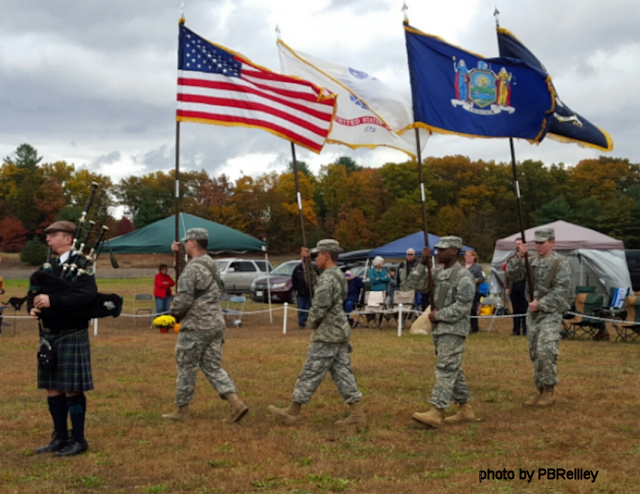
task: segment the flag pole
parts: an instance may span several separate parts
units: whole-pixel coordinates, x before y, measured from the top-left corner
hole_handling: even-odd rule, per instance
[[[174,233],[174,238],[177,243],[180,239],[179,232],[179,217],[180,213],[179,200],[179,188],[180,174],[179,170],[180,160],[180,121],[176,120],[175,156],[175,172],[174,177],[175,181],[174,214],[175,218]],[[175,274],[176,280],[179,278],[180,272],[180,258],[181,252],[179,251],[174,253]],[[180,33],[185,22],[184,15],[184,2],[181,8],[181,16],[179,22],[179,26]],[[178,67],[180,63],[180,48],[178,54]]]
[[[428,224],[426,210],[426,199],[423,172],[423,166],[421,152],[421,147],[419,131],[419,127],[414,127],[416,142],[416,155],[418,166],[421,195],[421,202],[423,223],[424,243],[425,247],[430,248],[429,241],[429,237]],[[427,264],[429,299],[431,310],[435,309],[434,284],[432,276],[432,261]],[[404,18],[404,24],[409,25],[408,11],[408,7],[404,1],[403,3],[402,10]]]
[[[514,143],[511,136],[509,140],[512,166],[513,178],[516,195],[517,206],[520,228],[521,239],[523,244],[526,244],[526,240],[523,216],[522,211],[520,191],[516,163]],[[526,252],[524,256],[525,264],[527,285],[529,290],[531,300],[534,300],[534,288],[528,256]],[[494,17],[496,25],[496,29],[500,27],[499,20],[500,13],[496,6],[494,12]]]
[[[300,183],[298,173],[298,169],[295,150],[295,144],[291,141],[291,147],[293,168],[296,191],[296,195],[298,207],[301,229],[303,247],[307,249],[307,245],[304,221],[300,188]],[[313,296],[313,287],[311,281],[311,270],[312,268],[310,260],[306,264],[305,279],[311,296]]]
[[[509,138],[512,165],[513,177],[516,193],[517,205],[522,243],[526,244],[524,224],[522,212],[520,191],[518,178],[517,174],[515,154],[513,138]],[[534,289],[528,256],[528,253],[525,253],[524,256],[526,272],[526,277],[530,295],[530,299],[534,300]]]
[[[429,236],[426,209],[426,201],[423,171],[421,152],[421,146],[420,141],[419,128],[415,126],[416,148],[416,154],[418,165],[419,176],[421,195],[421,200],[423,224],[424,241],[425,247],[430,248],[429,241]],[[435,306],[434,301],[434,285],[432,275],[432,267],[430,262],[427,266],[428,274],[428,282],[429,294],[431,309],[433,310]]]

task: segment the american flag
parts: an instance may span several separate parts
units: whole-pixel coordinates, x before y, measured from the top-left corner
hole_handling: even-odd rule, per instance
[[[260,128],[307,148],[317,153],[321,151],[331,128],[336,106],[336,96],[308,81],[275,73],[256,65],[238,54],[213,44],[181,25],[178,70],[177,120],[228,126],[242,126]]]

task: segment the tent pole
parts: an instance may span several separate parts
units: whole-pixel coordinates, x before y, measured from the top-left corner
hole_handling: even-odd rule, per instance
[[[415,127],[416,147],[416,154],[418,165],[420,186],[423,224],[424,242],[425,248],[430,248],[428,234],[429,236],[426,210],[426,202],[422,160],[421,153],[421,148],[419,131],[418,127]],[[434,297],[434,285],[432,277],[432,263],[427,264],[428,276],[428,283],[430,303],[432,310],[435,306]]]
[[[298,171],[298,169],[295,151],[295,146],[293,142],[291,142],[291,147],[293,168],[297,199],[298,208],[301,228],[303,247],[307,249],[307,245],[303,212]],[[310,296],[313,297],[313,287],[311,281],[311,270],[312,268],[310,259],[305,266],[306,267],[305,280],[309,290]]]
[[[517,208],[519,219],[521,233],[522,243],[526,244],[524,224],[522,213],[520,192],[516,166],[515,152],[514,147],[513,138],[509,137],[511,155],[513,176],[516,192],[517,204]],[[530,300],[534,301],[534,289],[528,257],[528,253],[525,253],[524,257],[525,263],[527,284],[529,289],[530,296]]]
[[[583,260],[581,255],[579,254],[578,253],[580,264],[580,286],[584,286],[582,285],[583,277]]]
[[[179,215],[180,211],[179,204],[179,186],[180,182],[179,167],[180,145],[180,122],[176,120],[176,140],[175,147],[176,151],[175,160],[175,200],[174,204],[175,208],[175,230],[174,238],[177,243],[180,240],[179,233]],[[176,281],[179,277],[180,273],[180,251],[174,253],[175,273]]]

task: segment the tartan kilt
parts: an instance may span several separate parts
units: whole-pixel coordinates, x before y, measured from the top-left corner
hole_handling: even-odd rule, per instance
[[[37,381],[39,389],[49,389],[67,392],[82,392],[94,389],[92,377],[90,354],[90,345],[88,331],[87,329],[68,334],[51,334],[41,333],[41,337],[45,338],[52,346],[57,354],[57,369],[53,371],[42,370],[38,365]]]

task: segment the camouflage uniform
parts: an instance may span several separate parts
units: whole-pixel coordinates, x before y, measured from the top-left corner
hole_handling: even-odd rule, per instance
[[[336,266],[326,269],[319,277],[312,268],[311,273],[312,284],[316,285],[307,323],[312,330],[311,340],[305,364],[296,382],[292,398],[293,403],[307,404],[329,370],[341,396],[348,405],[361,401],[362,396],[351,368],[349,340],[351,336],[351,330],[343,306],[347,291],[347,282],[343,273]],[[322,247],[322,242],[332,242],[338,245],[334,240],[323,240],[318,243],[318,248]]]
[[[175,350],[178,374],[176,384],[175,404],[179,407],[190,403],[193,398],[197,372],[197,367],[201,368],[207,379],[219,395],[223,398],[230,393],[237,393],[237,388],[227,372],[221,367],[222,349],[226,327],[220,305],[221,290],[218,282],[212,277],[212,273],[203,264],[207,266],[220,278],[219,270],[215,262],[205,253],[191,260],[186,266],[177,283],[177,293],[171,305],[171,314],[181,319],[180,330]]]
[[[544,257],[533,255],[530,259],[534,283],[534,298],[538,300],[538,310],[534,319],[528,310],[526,319],[530,358],[534,367],[534,381],[537,388],[541,389],[545,386],[554,386],[558,384],[557,371],[557,362],[559,351],[560,331],[563,313],[570,308],[568,301],[570,293],[572,271],[568,261],[554,251]],[[525,261],[514,256],[507,264],[507,275],[510,280],[517,281],[525,279],[526,275]],[[535,241],[544,241],[551,238],[556,238],[552,228],[546,228],[535,231]],[[562,259],[558,266],[556,273],[549,289],[545,291],[543,285],[556,259]],[[526,293],[527,301],[531,301],[528,288]],[[547,230],[551,230],[551,237]]]
[[[475,283],[471,273],[457,263],[449,269],[437,268],[433,271],[434,281],[434,298],[437,310],[437,321],[432,324],[432,331],[437,360],[435,371],[436,380],[429,403],[439,409],[447,408],[451,399],[460,405],[469,402],[471,398],[461,365],[465,347],[465,339],[470,329],[470,313],[475,293]],[[428,270],[421,262],[410,274],[407,280],[407,288],[419,291],[428,291]],[[436,248],[462,248],[462,241],[457,237],[442,237]]]

